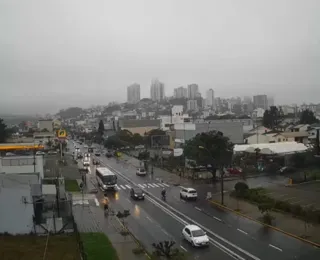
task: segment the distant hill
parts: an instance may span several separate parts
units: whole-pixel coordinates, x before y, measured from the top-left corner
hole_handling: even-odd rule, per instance
[[[4,114],[0,114],[0,118],[2,118],[6,124],[10,125],[13,124],[18,124],[22,122],[23,121],[32,121],[37,120],[37,118],[36,116],[28,115],[16,115]]]
[[[74,118],[79,116],[85,111],[82,108],[78,107],[71,107],[69,108],[60,110],[60,111],[56,114],[62,118],[66,119],[67,118]]]

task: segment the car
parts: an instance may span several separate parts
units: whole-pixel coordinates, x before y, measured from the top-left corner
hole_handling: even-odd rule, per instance
[[[106,155],[107,158],[111,158],[113,155],[112,151],[107,151],[105,155]]]
[[[96,151],[95,154],[95,156],[100,156],[101,154],[101,152],[100,151]]]
[[[183,228],[182,233],[182,234],[185,240],[187,240],[192,246],[197,247],[208,246],[209,244],[209,239],[205,232],[199,227],[195,225],[187,225]]]
[[[242,169],[239,167],[235,167],[233,168],[228,168],[227,170],[229,174],[236,175],[240,175],[242,173]]]
[[[137,176],[146,176],[146,174],[147,174],[145,169],[143,168],[137,168],[136,173]]]
[[[135,199],[136,200],[144,200],[144,197],[145,195],[142,189],[137,187],[133,187],[135,188],[131,188],[130,193],[131,198]]]
[[[195,189],[191,188],[182,188],[180,191],[180,198],[185,199],[192,199],[196,200],[197,198],[197,191]]]
[[[88,153],[93,153],[93,148],[91,147],[89,148],[88,149]]]
[[[80,153],[78,153],[77,156],[78,159],[82,159],[83,157],[84,156]]]
[[[52,150],[48,152],[48,155],[56,155],[57,153],[57,151]]]
[[[97,160],[93,159],[93,161],[92,159],[93,165],[100,165],[100,162]]]
[[[46,154],[42,151],[38,151],[37,150],[36,155],[44,155]]]

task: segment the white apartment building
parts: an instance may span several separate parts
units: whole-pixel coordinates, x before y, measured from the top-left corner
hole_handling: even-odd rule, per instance
[[[150,90],[151,98],[154,101],[161,101],[163,100],[165,96],[164,91],[164,84],[157,79],[153,79],[152,81]]]
[[[137,103],[140,101],[140,85],[136,83],[133,84],[127,87],[127,102],[132,104]]]
[[[188,93],[187,88],[181,87],[177,88],[175,88],[174,91],[174,98],[186,98],[188,97]]]
[[[206,93],[206,106],[213,108],[215,107],[214,100],[214,93],[213,89],[209,89]]]
[[[188,99],[195,99],[197,97],[197,93],[199,93],[199,89],[197,84],[191,84],[189,85],[188,86]]]
[[[187,110],[190,111],[194,111],[198,110],[197,100],[188,100],[187,105]]]
[[[174,116],[182,116],[183,114],[183,105],[174,105],[171,110],[171,115]]]

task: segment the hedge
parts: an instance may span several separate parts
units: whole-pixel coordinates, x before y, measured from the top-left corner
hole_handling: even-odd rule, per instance
[[[278,211],[292,214],[293,216],[298,217],[302,219],[307,222],[320,223],[320,210],[316,210],[311,207],[306,207],[304,208],[297,204],[291,204],[288,202],[274,199],[267,196],[265,190],[262,188],[253,188],[240,193],[241,192],[232,191],[230,195],[232,196],[252,202],[255,204],[263,204],[265,203],[273,205],[273,211]]]

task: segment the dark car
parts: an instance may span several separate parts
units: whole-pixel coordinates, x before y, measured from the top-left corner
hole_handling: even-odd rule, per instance
[[[100,162],[97,160],[93,159],[93,161],[92,159],[93,165],[100,165]]]
[[[137,188],[131,188],[130,193],[130,195],[133,199],[138,200],[144,200],[144,197],[145,195],[142,189],[135,187]]]
[[[96,151],[95,152],[95,156],[100,156],[101,154],[102,153],[98,150]]]
[[[107,151],[106,156],[107,158],[111,158],[113,155],[114,154],[110,151]]]

